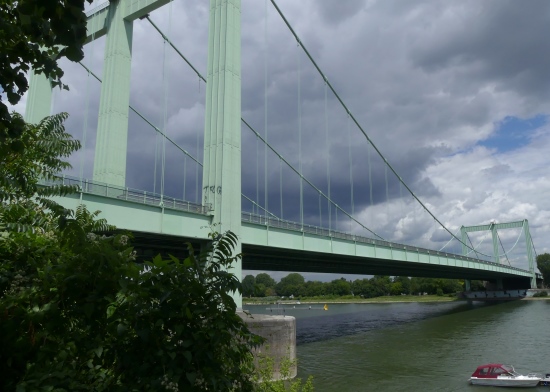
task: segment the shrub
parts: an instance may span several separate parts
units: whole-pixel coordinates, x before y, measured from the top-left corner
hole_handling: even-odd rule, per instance
[[[295,365],[295,361],[291,361],[287,356],[281,360],[279,371],[280,371],[281,379],[277,380],[272,380],[275,361],[269,354],[269,347],[263,347],[267,353],[257,354],[257,367],[254,374],[255,392],[283,392],[287,391],[298,392],[313,392],[313,377],[309,376],[305,383],[302,384],[302,379],[290,380],[292,366],[293,367]]]
[[[533,294],[533,297],[547,297],[548,295],[547,291],[540,291]]]

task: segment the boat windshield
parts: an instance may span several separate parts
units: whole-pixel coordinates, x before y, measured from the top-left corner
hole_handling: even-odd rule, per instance
[[[502,369],[506,370],[509,374],[513,376],[517,376],[519,375],[515,370],[513,366],[509,365],[502,365]]]

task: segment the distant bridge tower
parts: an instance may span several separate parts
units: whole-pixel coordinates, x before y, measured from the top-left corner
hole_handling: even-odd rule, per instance
[[[503,223],[492,223],[484,225],[470,226],[462,226],[461,229],[462,251],[463,255],[467,255],[469,252],[469,248],[465,245],[468,241],[467,234],[469,232],[484,231],[491,231],[493,246],[493,261],[500,264],[497,229],[522,228],[525,237],[528,263],[530,272],[532,273],[530,284],[532,289],[537,287],[536,283],[535,262],[533,252],[531,236],[530,235],[528,222],[526,219],[522,221]],[[497,282],[497,288],[502,290],[502,280],[498,279]]]

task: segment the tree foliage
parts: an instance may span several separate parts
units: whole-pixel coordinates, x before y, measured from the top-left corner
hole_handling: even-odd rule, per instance
[[[545,253],[543,254],[537,255],[536,259],[537,265],[537,267],[543,276],[544,282],[547,287],[550,287],[550,255],[549,253]]]
[[[259,342],[236,313],[236,306],[230,293],[241,289],[238,279],[226,270],[236,259],[230,255],[236,240],[234,234],[228,233],[215,240],[209,252],[195,258],[193,250],[185,260],[156,258],[142,266],[134,263],[132,249],[125,234],[99,236],[93,233],[95,214],[90,214],[82,206],[77,214],[80,230],[72,226],[49,233],[12,233],[0,248],[0,331],[1,347],[0,356],[1,390],[30,390],[155,391],[164,388],[177,391],[208,390],[253,390],[250,374],[244,371],[251,347]]]
[[[80,61],[83,57],[82,47],[86,38],[86,16],[84,12],[85,1],[92,4],[92,0],[73,0],[69,1],[55,0],[3,0],[0,5],[0,74],[0,85],[10,104],[16,105],[28,89],[27,74],[31,67],[37,73],[42,73],[51,80],[52,86],[67,87],[62,84],[61,79],[63,72],[56,63],[62,56],[72,61]],[[0,144],[3,144],[6,138],[16,138],[23,132],[24,122],[20,117],[11,117],[6,104],[0,101]]]
[[[280,282],[276,286],[276,293],[283,296],[300,295],[299,290],[301,286],[305,283],[305,279],[301,274],[297,273],[289,273],[286,277],[282,278]]]
[[[297,273],[290,273],[275,285],[275,294],[281,296],[308,297],[336,297],[352,295],[367,298],[371,298],[390,295],[407,295],[427,293],[431,295],[440,294],[452,294],[463,291],[463,283],[455,279],[419,278],[411,278],[404,276],[393,277],[376,275],[371,278],[357,279],[353,281],[348,281],[344,278],[337,279],[330,282],[306,281],[302,275]],[[259,278],[262,274],[261,282],[267,281],[266,277],[273,279],[267,274],[263,273],[256,276],[256,286],[261,288],[260,292],[256,291],[256,296],[261,297],[265,295],[263,290],[268,291],[263,284],[258,284]]]
[[[37,196],[42,204],[47,196],[67,194],[76,190],[72,187],[39,187],[39,180],[53,181],[62,171],[71,168],[70,164],[64,160],[81,147],[80,142],[73,139],[71,135],[66,132],[63,124],[67,117],[67,112],[45,118],[37,125],[29,124],[25,125],[19,137],[7,137],[0,147],[0,165],[2,169],[0,176],[0,201],[16,202]],[[20,115],[15,113],[14,118],[21,119]]]
[[[275,287],[276,283],[275,281],[269,274],[265,273],[261,273],[255,276],[255,283],[258,285],[262,284],[267,288],[271,288]]]
[[[256,290],[255,289],[255,277],[252,275],[247,275],[243,278],[242,282],[242,286],[243,292],[242,291],[243,296],[249,296],[249,297],[255,294]]]
[[[62,159],[80,146],[63,131],[64,114],[45,119],[38,125],[26,125],[19,138],[25,148],[6,149],[1,157],[3,168],[0,179],[0,337],[0,390],[35,391],[114,391],[201,390],[246,391],[254,388],[249,366],[251,349],[260,339],[249,332],[243,320],[238,315],[230,293],[241,290],[240,281],[227,270],[241,255],[232,256],[237,239],[232,233],[212,236],[211,247],[198,257],[190,247],[186,260],[157,258],[143,265],[136,264],[129,234],[114,232],[104,219],[98,219],[99,212],[90,213],[83,205],[75,211],[66,210],[47,197],[64,194],[74,189],[55,185],[46,188],[38,183],[40,178],[52,179],[69,165]]]

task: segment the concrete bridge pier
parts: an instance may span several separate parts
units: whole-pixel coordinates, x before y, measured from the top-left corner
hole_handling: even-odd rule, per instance
[[[265,338],[266,342],[260,347],[255,350],[255,365],[258,366],[261,357],[266,356],[273,359],[272,380],[279,380],[283,378],[294,378],[297,374],[296,349],[296,320],[294,316],[276,315],[263,315],[257,314],[253,315],[242,312],[238,313],[252,332]],[[289,374],[282,374],[282,366],[287,359],[290,365]]]

